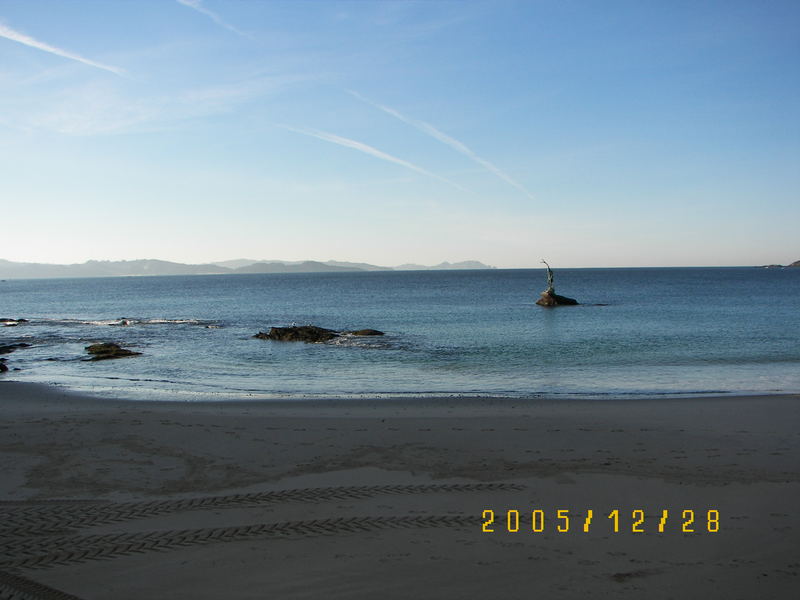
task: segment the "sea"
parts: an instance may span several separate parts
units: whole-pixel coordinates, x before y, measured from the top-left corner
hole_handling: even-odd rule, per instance
[[[446,397],[633,399],[684,396],[800,393],[800,268],[632,268],[556,269],[556,292],[577,299],[581,305],[546,308],[534,304],[547,284],[544,269],[356,272],[7,280],[0,283],[0,319],[27,319],[27,323],[0,322],[0,345],[30,344],[4,356],[9,371],[0,375],[3,380],[48,383],[97,396],[143,400],[204,401],[209,400]],[[379,337],[342,336],[328,343],[281,342],[253,338],[259,332],[288,325],[311,324],[336,330],[377,329],[386,333]],[[85,346],[106,340],[140,352],[141,356],[90,362]]]

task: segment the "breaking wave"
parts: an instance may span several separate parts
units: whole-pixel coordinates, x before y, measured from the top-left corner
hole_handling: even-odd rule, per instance
[[[216,321],[199,319],[177,319],[155,318],[135,318],[122,317],[113,319],[99,319],[95,320],[89,319],[31,319],[25,324],[34,325],[51,325],[74,326],[86,325],[103,326],[115,326],[124,327],[146,325],[187,325],[204,326],[210,328],[218,328],[222,326]]]

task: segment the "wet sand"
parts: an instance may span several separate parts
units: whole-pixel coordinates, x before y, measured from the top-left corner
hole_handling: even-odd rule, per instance
[[[445,399],[224,403],[143,403],[87,398],[39,385],[1,382],[0,391],[0,597],[113,599],[321,598],[793,598],[800,583],[800,468],[800,395],[779,396],[588,401]],[[33,596],[22,596],[19,590],[27,585]]]

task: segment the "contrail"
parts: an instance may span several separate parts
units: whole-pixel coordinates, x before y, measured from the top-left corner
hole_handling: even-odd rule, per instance
[[[468,192],[465,188],[450,180],[430,172],[409,162],[383,152],[373,147],[358,141],[317,130],[309,129],[300,129],[291,127],[284,125],[280,125],[280,127],[296,133],[313,137],[332,143],[357,150],[383,160],[394,163],[451,185],[464,192]]]
[[[463,143],[447,135],[428,123],[410,118],[391,108],[373,101],[352,90],[346,90],[354,97],[368,104],[377,108],[425,133],[463,154],[520,191],[531,199],[536,199],[527,189],[493,164],[477,155]]]
[[[250,35],[245,33],[221,19],[216,13],[206,8],[202,4],[202,0],[175,0],[179,3],[195,10],[207,16],[219,25],[243,37],[251,37]]]
[[[37,49],[83,63],[87,65],[108,71],[120,76],[124,76],[126,72],[121,68],[103,64],[83,57],[79,55],[49,45],[17,31],[1,23],[0,24],[0,36]]]

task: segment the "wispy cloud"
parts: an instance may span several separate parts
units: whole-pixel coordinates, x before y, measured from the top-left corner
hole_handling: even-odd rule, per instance
[[[446,183],[453,186],[462,191],[467,192],[465,188],[450,180],[430,172],[414,164],[381,151],[373,147],[358,141],[317,130],[311,129],[299,129],[284,125],[280,125],[280,127],[296,133],[316,138],[335,144],[354,149],[375,157],[404,167],[411,170]]]
[[[186,89],[160,89],[156,91],[138,90],[134,93],[116,80],[91,81],[43,94],[35,87],[27,93],[0,95],[0,123],[15,129],[47,130],[67,135],[84,136],[121,134],[163,131],[192,126],[198,120],[229,114],[240,110],[250,102],[258,99],[262,100],[280,93],[302,79],[295,77],[260,77],[224,85]]]
[[[379,109],[392,116],[406,123],[458,151],[497,176],[523,193],[531,199],[535,199],[532,193],[496,166],[479,156],[462,142],[449,136],[426,122],[410,118],[391,108],[373,101],[354,91],[348,90],[351,95],[359,100]]]
[[[79,55],[50,45],[40,41],[0,23],[0,36],[19,43],[56,55],[83,63],[90,66],[108,71],[120,76],[125,76],[125,70],[121,68],[104,64],[91,60]]]
[[[250,38],[251,36],[225,21],[214,12],[204,7],[201,0],[176,0],[177,2],[211,18],[217,24],[241,36]]]

